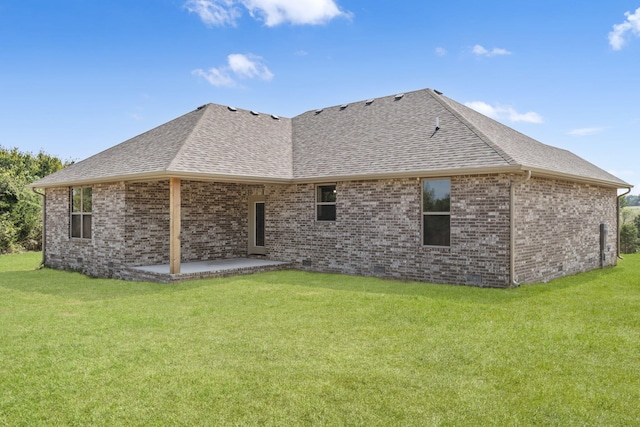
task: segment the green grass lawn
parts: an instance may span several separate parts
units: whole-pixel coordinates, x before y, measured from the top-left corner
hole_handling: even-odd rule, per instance
[[[172,285],[93,279],[75,273],[36,269],[40,254],[0,256],[0,426],[71,425],[255,425],[268,426],[299,425],[404,426],[565,425],[619,426],[640,424],[640,255],[628,255],[617,267],[510,290],[483,289],[287,271],[189,282]]]

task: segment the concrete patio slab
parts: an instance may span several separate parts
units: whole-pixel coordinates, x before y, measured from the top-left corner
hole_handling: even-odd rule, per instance
[[[226,259],[192,262],[185,262],[181,263],[180,274],[170,274],[169,264],[127,267],[127,279],[170,283],[196,279],[205,278],[229,276],[239,274],[249,274],[268,271],[285,269],[291,267],[291,263],[255,258],[232,258]]]

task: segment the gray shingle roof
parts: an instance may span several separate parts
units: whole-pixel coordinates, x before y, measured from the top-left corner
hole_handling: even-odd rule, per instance
[[[437,174],[474,173],[531,169],[539,173],[621,187],[630,185],[570,152],[543,144],[429,89],[398,95],[306,112],[292,119],[282,118],[209,104],[40,180],[31,186],[38,187],[112,181],[176,177],[264,182],[283,182],[358,179],[387,176],[424,176]],[[437,119],[440,128],[435,131]]]
[[[69,184],[166,177],[170,176],[235,177],[241,180],[290,180],[292,176],[291,120],[282,118],[276,119],[269,115],[257,114],[244,110],[233,111],[226,107],[214,104],[208,104],[189,113],[48,176],[31,185],[44,187]]]
[[[511,163],[529,169],[541,171],[554,172],[560,174],[606,181],[624,186],[630,185],[569,151],[541,143],[498,122],[448,98],[440,95],[439,100],[453,111],[457,112],[470,128],[474,128],[480,137],[502,150]]]
[[[485,143],[467,126],[461,125],[460,120],[443,105],[434,99],[431,91],[424,90],[404,94],[399,100],[394,96],[375,99],[372,103],[356,102],[345,108],[337,107],[325,108],[321,113],[309,112],[293,118],[294,162],[294,177],[307,178],[358,175],[381,175],[402,172],[424,172],[511,166],[509,162],[494,146]],[[441,128],[434,134],[437,117]]]

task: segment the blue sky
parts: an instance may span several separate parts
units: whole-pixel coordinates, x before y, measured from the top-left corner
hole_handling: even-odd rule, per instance
[[[434,88],[544,143],[568,149],[636,186],[632,194],[640,194],[640,0],[563,2],[548,0],[529,2],[486,0],[481,2],[452,0],[446,2],[361,0],[85,0],[33,1],[0,0],[0,145],[32,152],[44,151],[67,159],[80,160],[210,102],[290,117],[314,109],[425,88]]]

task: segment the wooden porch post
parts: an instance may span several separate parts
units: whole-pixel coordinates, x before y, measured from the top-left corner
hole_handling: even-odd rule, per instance
[[[181,226],[181,194],[180,190],[181,182],[180,178],[170,178],[170,274],[180,274],[181,258],[181,242],[180,238]]]

